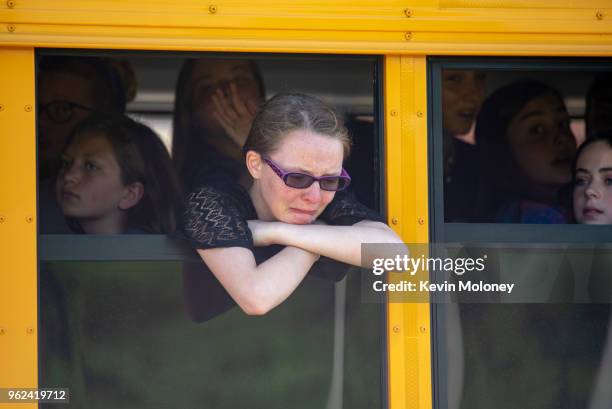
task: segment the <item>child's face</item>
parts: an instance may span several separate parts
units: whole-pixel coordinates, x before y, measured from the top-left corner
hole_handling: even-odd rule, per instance
[[[571,166],[576,147],[575,139],[570,129],[569,122],[569,116],[562,100],[553,94],[545,94],[528,102],[510,122],[507,132],[507,138],[520,171],[528,178],[530,183],[545,186],[559,186],[569,183],[572,177]]]
[[[125,208],[125,200],[130,190],[121,182],[121,171],[112,146],[104,134],[96,131],[86,131],[75,138],[63,153],[61,157],[62,165],[56,184],[56,192],[59,203],[65,215],[86,222],[93,221],[107,223],[108,227],[118,225],[123,217],[122,213]]]
[[[576,168],[575,184],[573,194],[574,212],[577,222],[587,224],[612,224],[612,148],[606,141],[596,141],[585,147],[577,161]]]

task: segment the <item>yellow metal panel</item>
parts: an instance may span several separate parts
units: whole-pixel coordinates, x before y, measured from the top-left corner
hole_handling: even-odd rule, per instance
[[[2,191],[0,197],[0,281],[0,387],[37,387],[37,263],[36,240],[35,108],[34,49],[0,49],[0,184]],[[37,406],[28,403],[24,408]],[[15,405],[0,405],[0,407],[11,407]]]
[[[68,1],[17,0],[0,5],[0,44],[16,46],[180,50],[345,53],[436,55],[442,54],[600,56],[612,55],[612,9],[609,0],[546,0],[542,2],[521,0],[421,0],[408,3],[394,0],[380,1],[304,1],[271,0],[257,3],[241,0],[226,0],[206,3],[190,0],[172,1]]]
[[[604,22],[611,9],[601,9],[605,19],[598,20],[593,9],[533,9],[523,8],[443,9],[411,8],[411,18],[406,17],[404,7],[386,10],[350,9],[339,10],[329,7],[325,9],[282,12],[275,8],[263,13],[250,12],[249,8],[226,9],[224,13],[211,14],[201,10],[174,10],[170,11],[146,9],[136,10],[112,10],[102,5],[100,7],[81,10],[56,8],[51,10],[38,8],[27,10],[0,10],[0,21],[18,27],[33,25],[61,27],[45,27],[49,30],[58,29],[67,34],[71,33],[71,26],[89,26],[112,27],[116,32],[133,27],[164,28],[203,28],[264,29],[313,32],[324,31],[333,38],[336,32],[402,32],[406,31],[528,33],[532,34],[575,33],[612,33],[612,27]],[[21,33],[24,29],[13,31],[13,35]],[[6,25],[3,32],[8,33]]]
[[[523,0],[440,0],[440,7],[443,8],[494,8],[509,8],[513,7],[526,8],[570,8],[572,5],[572,0],[539,0],[535,1]]]
[[[388,214],[393,227],[407,243],[426,243],[428,239],[428,187],[426,107],[426,62],[425,57],[386,56],[384,70],[386,137],[387,191]],[[388,307],[389,371],[389,400],[391,409],[404,408],[430,409],[432,404],[431,389],[430,314],[429,304],[405,303],[390,303]]]
[[[440,0],[440,7],[444,8],[524,8],[530,9],[537,8],[585,8],[610,7],[610,0],[539,0],[535,1],[531,0]]]
[[[0,37],[0,45],[21,47],[25,45],[34,47],[148,50],[249,52],[364,54],[456,55],[475,56],[612,56],[612,35],[551,35],[536,37],[529,35],[460,33],[412,33],[413,41],[405,41],[405,33],[377,33],[378,42],[372,34],[347,32],[332,38],[329,33],[317,32],[308,34],[297,32],[283,32],[283,39],[274,39],[266,31],[250,30],[225,30],[213,33],[209,30],[159,30],[155,33],[148,33],[138,29],[125,29],[123,37],[115,37],[95,27],[89,27],[72,35],[29,35]]]
[[[403,186],[397,182],[401,180],[402,172],[402,143],[400,110],[401,106],[400,68],[401,56],[386,56],[384,63],[384,99],[385,121],[385,143],[386,181],[387,185],[385,190],[387,194],[386,198],[388,213],[392,228],[405,239],[403,233],[402,204]],[[389,406],[392,409],[407,408],[407,395],[412,396],[417,393],[416,390],[406,391],[405,387],[407,374],[406,369],[406,347],[402,332],[404,311],[401,304],[388,304],[387,310],[388,320],[387,334],[388,344],[388,360]]]
[[[411,16],[407,18],[405,5],[393,8],[339,8],[332,5],[321,9],[239,6],[219,5],[219,12],[212,14],[203,8],[197,9],[190,7],[166,9],[162,8],[154,9],[149,5],[134,9],[112,9],[105,3],[94,7],[84,8],[64,7],[53,2],[54,8],[35,7],[28,9],[0,9],[0,21],[16,25],[64,25],[64,31],[69,33],[69,26],[106,26],[111,27],[190,28],[221,28],[295,30],[332,32],[351,31],[449,31],[556,33],[580,33],[611,32],[609,24],[592,24],[597,20],[593,10],[561,8],[545,9],[515,8],[488,8],[478,9],[466,8],[448,9],[412,7]]]

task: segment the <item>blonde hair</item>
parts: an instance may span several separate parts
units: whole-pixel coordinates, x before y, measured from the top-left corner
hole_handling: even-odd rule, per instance
[[[266,156],[274,151],[287,134],[295,130],[306,130],[338,140],[342,143],[345,159],[350,155],[351,141],[347,130],[333,109],[317,98],[303,94],[293,93],[281,93],[272,98],[263,105],[254,120],[243,149],[245,153],[251,150]]]

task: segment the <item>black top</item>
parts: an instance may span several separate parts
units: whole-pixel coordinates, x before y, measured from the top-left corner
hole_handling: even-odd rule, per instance
[[[186,203],[186,210],[183,231],[189,240],[193,242],[198,249],[204,249],[222,247],[241,247],[253,249],[253,239],[246,221],[257,219],[256,211],[246,190],[239,183],[217,184],[196,188],[188,197]],[[341,191],[336,193],[334,198],[321,215],[320,219],[330,225],[340,225],[349,226],[363,220],[385,221],[380,215],[361,204],[348,191]]]
[[[479,175],[477,171],[478,161],[476,146],[462,141],[452,136],[449,142],[453,144],[453,153],[447,164],[448,170],[445,175],[444,186],[444,214],[445,222],[472,222],[474,217],[474,201],[477,195],[477,181]]]
[[[244,187],[224,176],[225,184],[220,179],[211,184],[195,189],[186,199],[186,210],[181,233],[199,249],[223,247],[242,247],[251,249],[258,264],[270,258],[283,249],[280,244],[266,247],[254,247],[251,233],[248,227],[247,221],[257,219],[257,215],[249,195]],[[183,267],[184,286],[186,302],[191,319],[197,322],[203,322],[223,313],[236,305],[233,300],[202,261],[185,263]],[[338,192],[319,218],[331,225],[351,225],[363,220],[384,221],[381,216],[356,201],[351,193],[344,191]],[[350,266],[322,256],[312,267],[309,274],[328,280],[340,281],[346,274]]]

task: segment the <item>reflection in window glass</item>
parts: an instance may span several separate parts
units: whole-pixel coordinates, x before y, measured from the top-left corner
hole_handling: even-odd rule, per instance
[[[206,322],[197,322],[189,310],[183,281],[181,277],[182,263],[90,262],[49,262],[41,264],[41,385],[69,387],[72,407],[201,407],[202,401],[220,408],[253,407],[324,407],[333,393],[340,393],[339,399],[352,407],[377,407],[379,396],[379,337],[378,333],[379,305],[361,303],[359,275],[349,274],[348,281],[343,283],[346,313],[340,322],[334,319],[335,300],[338,284],[318,277],[307,278],[289,300],[264,317],[247,317],[238,307]],[[339,391],[331,390],[334,362],[344,360],[348,371],[343,374]],[[334,328],[340,324],[346,341],[340,348],[340,356],[334,356]]]

